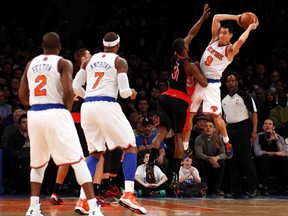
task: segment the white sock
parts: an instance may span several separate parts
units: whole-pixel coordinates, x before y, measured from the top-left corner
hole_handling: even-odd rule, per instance
[[[187,150],[189,146],[189,142],[183,142],[184,151],[185,150]]]
[[[35,206],[39,204],[39,196],[31,196],[30,199],[30,203],[31,207]]]
[[[226,137],[223,136],[223,139],[224,143],[228,143],[229,141],[229,137],[228,136]]]
[[[89,209],[96,209],[98,205],[97,206],[97,202],[96,198],[92,198],[94,199],[87,200],[89,207]]]
[[[125,192],[130,192],[134,193],[134,181],[125,181]]]
[[[86,196],[83,188],[81,187],[80,193],[80,197],[82,200],[87,198],[86,197]]]

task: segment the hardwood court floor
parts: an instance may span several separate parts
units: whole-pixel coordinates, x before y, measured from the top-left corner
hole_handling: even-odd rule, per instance
[[[184,216],[228,216],[271,216],[275,215],[280,216],[288,216],[288,197],[277,197],[273,198],[244,199],[232,200],[234,199],[214,198],[150,198],[138,198],[139,202],[147,209],[147,216],[177,216],[175,215]],[[29,205],[29,197],[17,196],[12,197],[10,196],[0,196],[0,216],[24,216]],[[42,210],[46,216],[77,216],[78,214],[74,212],[74,209],[77,198],[73,197],[63,197],[64,205],[58,206],[54,206],[49,203],[49,197],[41,197],[42,206]],[[110,207],[102,208],[102,211],[105,216],[131,216],[135,214],[119,205]]]

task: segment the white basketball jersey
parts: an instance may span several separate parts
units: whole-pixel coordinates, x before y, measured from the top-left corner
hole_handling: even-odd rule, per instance
[[[222,74],[225,69],[231,62],[227,58],[225,54],[226,50],[226,49],[228,45],[224,46],[219,46],[219,39],[208,46],[205,50],[201,58],[200,65],[200,66],[206,77],[206,78],[213,79],[220,79],[222,76]]]
[[[30,93],[29,99],[30,101],[30,105],[39,104],[63,104],[63,90],[61,82],[61,78],[60,74],[58,70],[58,62],[62,57],[55,55],[45,55],[43,54],[36,57],[32,60],[30,64],[27,72],[27,76]]]
[[[93,55],[90,60],[86,67],[87,76],[86,91],[86,97],[101,96],[108,96],[117,99],[118,95],[117,68],[116,70],[115,63],[118,55],[114,53],[107,53],[101,52]]]

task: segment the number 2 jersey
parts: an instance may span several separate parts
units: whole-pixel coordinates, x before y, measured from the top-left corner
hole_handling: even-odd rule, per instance
[[[31,62],[28,69],[27,74],[28,82],[30,93],[29,99],[31,106],[37,104],[63,104],[63,90],[61,80],[61,75],[58,69],[59,62],[62,57],[55,55],[49,55],[41,54],[43,55],[36,56]]]

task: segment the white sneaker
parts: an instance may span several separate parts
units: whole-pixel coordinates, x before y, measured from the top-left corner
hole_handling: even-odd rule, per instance
[[[31,205],[29,208],[26,214],[26,216],[44,216],[44,215],[41,210],[40,205],[42,204],[37,204],[36,206],[32,208]]]
[[[101,211],[100,209],[100,205],[98,205],[97,208],[93,209],[90,210],[89,216],[104,216]]]

